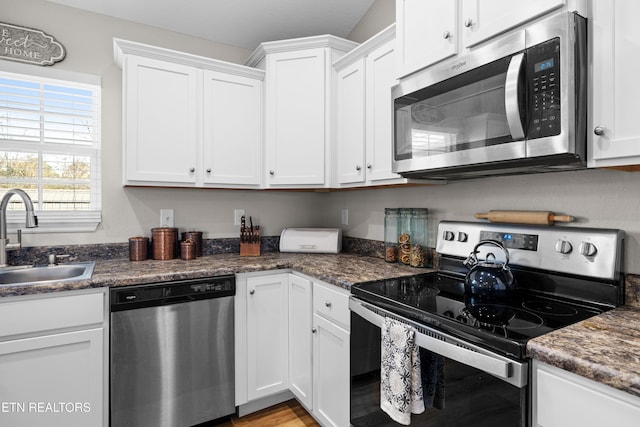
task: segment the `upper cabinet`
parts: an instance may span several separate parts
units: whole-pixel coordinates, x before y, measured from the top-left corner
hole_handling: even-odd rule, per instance
[[[640,29],[635,22],[636,17],[640,16],[640,2],[632,0],[617,0],[613,2],[592,1],[589,21],[590,47],[590,68],[591,116],[589,121],[591,127],[588,131],[588,166],[593,167],[640,165],[640,129],[636,115],[640,108],[640,87],[635,80],[635,72],[640,66]]]
[[[515,4],[512,0],[461,0],[461,6],[460,21],[462,25],[461,35],[463,47],[470,47],[529,20],[565,5],[566,0],[529,0]]]
[[[331,119],[332,98],[335,75],[332,66],[332,62],[354,48],[358,44],[333,36],[318,36],[305,38],[262,43],[247,61],[247,65],[256,66],[265,70],[265,186],[269,188],[321,188],[330,186],[330,144],[334,131]]]
[[[395,45],[395,26],[392,25],[334,63],[337,74],[337,95],[334,111],[337,128],[337,136],[334,150],[335,182],[338,187],[406,183],[407,180],[392,172],[393,116],[393,106],[391,96],[391,88],[396,82],[395,75],[396,57],[394,49]]]
[[[453,55],[457,54],[458,21],[457,16],[458,4],[456,0],[396,0],[396,15],[397,37],[396,44],[397,66],[397,77],[402,77]]]
[[[116,59],[123,70],[123,185],[202,187],[257,188],[261,185],[262,131],[262,84],[265,72],[243,66],[127,41],[115,39],[114,44]]]
[[[397,37],[396,48],[398,57],[397,66],[397,78],[405,76],[463,51],[525,22],[565,5],[567,0],[535,0],[520,2],[515,7],[513,0],[396,0]],[[576,4],[579,0],[568,0]]]

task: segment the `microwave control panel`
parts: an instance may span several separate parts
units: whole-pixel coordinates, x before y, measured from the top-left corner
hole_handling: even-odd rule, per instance
[[[539,138],[557,135],[561,133],[560,86],[560,41],[558,37],[527,49],[527,79],[529,98],[530,115],[527,134],[529,139]]]

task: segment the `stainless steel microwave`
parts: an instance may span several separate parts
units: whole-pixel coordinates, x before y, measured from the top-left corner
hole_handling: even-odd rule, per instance
[[[394,102],[394,142],[393,171],[410,178],[455,179],[505,174],[552,171],[582,168],[586,167],[587,73],[587,40],[585,19],[575,13],[563,12],[507,34],[468,53],[426,68],[404,79],[391,89]]]

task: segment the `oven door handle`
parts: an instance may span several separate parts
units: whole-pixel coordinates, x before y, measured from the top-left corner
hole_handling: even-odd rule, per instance
[[[450,336],[440,331],[433,330],[433,333],[437,338],[422,333],[419,328],[430,332],[428,328],[389,312],[392,317],[416,328],[416,343],[423,348],[441,355],[445,357],[467,365],[488,373],[519,387],[526,385],[527,381],[522,365],[499,355],[489,354],[482,354],[482,349],[472,350],[476,346]],[[377,327],[382,328],[385,317],[370,310],[364,303],[351,297],[349,303],[350,310]],[[387,313],[384,309],[374,307],[378,312]]]
[[[520,95],[519,90],[519,83],[524,61],[524,53],[520,53],[512,57],[507,70],[505,84],[505,108],[507,121],[511,135],[514,141],[522,140],[525,136],[522,122],[520,117],[519,100]]]

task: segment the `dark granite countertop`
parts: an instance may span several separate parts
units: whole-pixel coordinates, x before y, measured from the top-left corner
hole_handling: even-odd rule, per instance
[[[352,254],[313,254],[279,253],[275,252],[256,257],[241,257],[236,254],[228,254],[210,255],[187,261],[178,259],[161,261],[153,260],[134,262],[127,260],[97,260],[92,279],[83,281],[63,282],[36,285],[0,287],[0,297],[23,295],[92,288],[123,286],[217,276],[230,274],[282,269],[290,269],[316,278],[322,281],[348,289],[355,283],[424,273],[435,270],[429,269],[418,269],[396,264],[387,263],[383,259]]]
[[[536,338],[528,342],[527,349],[528,356],[559,368],[640,397],[640,297],[640,276],[628,276],[626,282],[626,305],[567,327]]]

